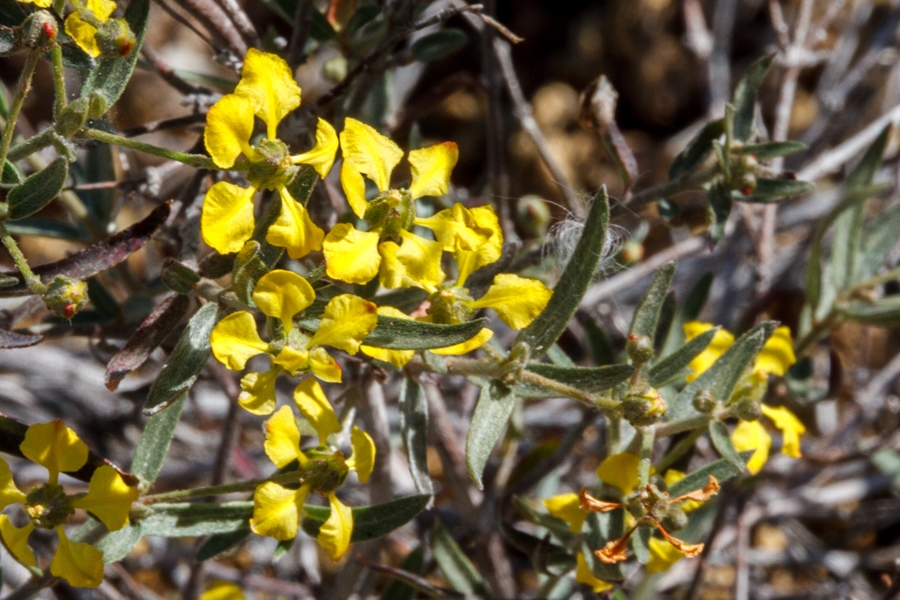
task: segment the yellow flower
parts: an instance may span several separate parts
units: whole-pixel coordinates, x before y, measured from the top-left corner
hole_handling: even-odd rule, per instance
[[[577,582],[591,586],[595,593],[599,593],[612,588],[612,585],[594,576],[587,564],[583,553],[579,552],[576,557],[576,561],[577,565],[575,578]]]
[[[24,3],[32,3],[41,8],[51,8],[53,0],[18,0],[19,2]]]
[[[659,573],[667,570],[684,556],[684,553],[666,540],[654,537],[651,537],[649,541],[650,559],[647,564],[646,568],[649,573]]]
[[[240,586],[230,582],[224,581],[216,581],[208,587],[201,596],[199,600],[245,600],[245,596]]]
[[[92,57],[96,57],[101,53],[96,40],[97,28],[82,17],[80,9],[67,16],[64,25],[65,31],[76,43],[79,47]],[[111,0],[85,0],[85,9],[91,12],[101,22],[107,22],[117,5]],[[44,8],[51,7],[52,0],[33,0],[35,4]]]
[[[777,328],[773,334],[766,342],[755,361],[752,371],[760,380],[764,380],[768,374],[783,376],[789,367],[797,361],[793,351],[793,342],[790,330],[786,325]],[[720,329],[709,346],[688,365],[696,372],[687,377],[687,381],[692,381],[710,366],[733,345],[735,338],[731,333],[724,329]],[[713,328],[712,324],[693,321],[684,325],[684,331],[688,341]]]
[[[313,303],[314,290],[302,276],[285,270],[273,270],[259,279],[253,293],[253,300],[264,314],[281,322],[288,342],[277,352],[261,339],[257,331],[255,319],[249,312],[240,311],[225,318],[214,327],[210,338],[213,354],[231,370],[242,370],[251,357],[268,353],[272,359],[274,368],[266,373],[251,373],[241,380],[242,392],[238,400],[245,409],[256,414],[270,414],[275,407],[275,379],[280,368],[292,373],[309,371],[322,380],[336,382],[341,380],[341,368],[321,346],[327,345],[354,354],[359,350],[360,341],[377,326],[376,305],[351,294],[340,295],[329,301],[325,308],[319,327],[312,336],[293,331],[293,317]]]
[[[355,214],[369,223],[369,229],[363,232],[346,223],[336,225],[326,237],[323,246],[329,277],[352,283],[366,283],[380,273],[381,286],[398,287],[406,285],[394,271],[399,268],[412,280],[423,286],[436,286],[444,277],[441,267],[442,245],[438,242],[421,238],[410,231],[415,220],[415,199],[427,196],[441,196],[448,193],[450,174],[458,159],[456,143],[448,142],[409,152],[412,180],[409,189],[391,189],[390,184],[391,174],[404,155],[402,150],[392,141],[364,123],[348,117],[339,138],[344,158],[341,169],[341,182],[349,204]],[[380,194],[370,202],[366,200],[365,175],[374,183]]]
[[[741,421],[736,427],[731,436],[732,443],[739,452],[753,450],[754,452],[747,464],[748,471],[754,475],[758,473],[768,460],[772,438],[758,419],[754,421]],[[801,457],[800,444],[800,437],[805,431],[805,427],[799,419],[788,409],[784,407],[770,407],[763,404],[761,408],[764,416],[770,419],[773,423],[782,433],[783,440],[782,447],[782,453],[793,458]]]
[[[260,187],[279,191],[281,210],[278,220],[268,229],[266,240],[273,245],[286,248],[289,256],[296,259],[321,248],[324,232],[311,221],[305,207],[293,198],[286,187],[298,164],[311,165],[323,179],[332,166],[338,143],[336,132],[324,119],[318,119],[315,148],[307,152],[291,156],[285,144],[277,139],[277,126],[284,117],[300,105],[301,93],[286,62],[276,55],[249,49],[235,92],[224,96],[209,109],[205,134],[205,145],[216,165],[223,169],[231,168],[242,153],[251,162],[248,174],[251,187],[245,188],[226,182],[218,182],[207,192],[201,218],[201,231],[207,244],[222,254],[238,252],[254,231],[253,198]],[[253,147],[250,143],[256,116],[266,124],[266,137]]]
[[[627,452],[617,454],[611,455],[602,461],[597,470],[597,476],[601,481],[619,489],[626,495],[632,493],[638,482],[638,466],[641,458],[635,454]]]
[[[330,516],[320,529],[318,540],[335,563],[344,555],[349,546],[353,528],[352,511],[340,502],[335,493],[336,486],[332,478],[320,477],[329,483],[325,489],[318,490],[315,486],[318,479],[303,482],[296,490],[271,481],[259,486],[254,495],[254,511],[250,527],[255,533],[281,540],[291,539],[296,536],[306,498],[311,491],[317,491],[328,499],[331,506]],[[300,448],[300,433],[291,407],[283,406],[270,417],[266,424],[265,453],[280,470],[297,460],[301,466],[308,464],[310,460]],[[337,416],[315,379],[308,378],[296,389],[294,397],[297,408],[317,432],[320,445],[325,447],[328,436],[341,430]],[[351,435],[352,456],[346,460],[339,450],[329,454],[320,448],[315,450],[317,459],[325,459],[329,465],[329,472],[335,472],[341,482],[347,471],[356,471],[360,481],[365,484],[374,467],[375,445],[367,434],[354,425]]]
[[[21,503],[31,522],[21,528],[15,527],[6,515],[0,515],[0,537],[12,555],[21,563],[34,567],[38,564],[27,543],[27,538],[35,528],[55,529],[59,539],[57,549],[50,566],[51,574],[64,579],[73,587],[97,587],[103,578],[103,553],[89,544],[69,540],[63,528],[70,514],[77,508],[87,510],[103,523],[109,531],[116,531],[128,524],[131,505],[138,496],[137,490],[127,485],[117,471],[109,465],[103,465],[94,471],[85,494],[68,496],[58,484],[59,472],[76,472],[87,463],[89,452],[85,443],[59,419],[48,423],[32,425],[27,430],[20,449],[26,458],[48,469],[48,484],[34,488],[26,495],[17,488],[7,463],[0,458],[0,510],[12,504]]]
[[[584,522],[587,516],[587,512],[581,507],[581,502],[578,494],[572,493],[568,493],[551,497],[542,501],[549,514],[554,517],[565,521],[569,526],[572,532],[577,533],[581,531]]]

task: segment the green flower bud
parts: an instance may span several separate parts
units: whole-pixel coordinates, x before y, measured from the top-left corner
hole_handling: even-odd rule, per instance
[[[703,414],[710,414],[715,409],[717,402],[714,393],[710,390],[699,390],[694,396],[692,403],[694,408],[699,412]]]
[[[757,186],[757,180],[755,174],[751,173],[744,173],[738,180],[736,187],[743,196],[750,196]]]
[[[427,313],[433,322],[439,324],[456,324],[466,322],[471,318],[473,311],[471,307],[473,300],[465,288],[444,284],[437,291],[429,297],[430,304]]]
[[[527,195],[520,198],[517,204],[516,216],[517,226],[522,233],[527,237],[538,239],[544,239],[548,232],[551,216],[550,210],[545,200],[535,195]]]
[[[96,35],[96,41],[102,55],[107,57],[116,58],[124,57],[131,53],[137,43],[134,34],[124,19],[110,19],[99,28]]]
[[[304,454],[310,459],[324,461],[325,469],[321,472],[306,478],[312,489],[321,493],[326,494],[337,490],[343,483],[349,473],[349,469],[340,451],[332,452],[322,446],[314,449],[307,450]]]
[[[761,402],[759,399],[751,397],[743,397],[731,407],[731,413],[740,419],[746,421],[753,421],[759,419],[762,414],[761,407]]]
[[[24,46],[39,53],[49,52],[56,40],[58,35],[58,24],[56,19],[50,12],[41,10],[33,13],[24,21],[21,31],[22,36],[21,41]]]
[[[56,315],[70,320],[88,301],[87,286],[85,282],[63,275],[57,275],[51,282],[43,296],[46,306]]]
[[[348,71],[348,64],[346,59],[342,56],[335,56],[325,61],[322,68],[322,76],[328,81],[334,83],[338,83],[346,78]]]
[[[188,294],[193,288],[193,286],[201,280],[201,276],[189,267],[171,258],[166,258],[161,271],[161,278],[164,284],[173,291],[180,294]]]
[[[625,266],[633,266],[639,263],[643,259],[645,250],[643,245],[634,239],[626,241],[619,254],[619,258]]]
[[[688,523],[688,516],[684,511],[678,508],[672,508],[670,507],[667,513],[660,521],[663,528],[669,532],[679,531],[685,528]]]
[[[88,96],[89,107],[88,105],[88,119],[97,119],[103,116],[106,112],[108,108],[107,99],[103,93],[95,91]]]
[[[660,394],[656,389],[647,386],[643,388],[636,388],[626,394],[622,401],[623,415],[633,426],[646,426],[658,422],[665,413],[667,406]]]
[[[65,138],[70,138],[76,134],[83,126],[87,119],[89,108],[89,102],[88,98],[80,97],[68,104],[61,112],[58,117],[55,129],[58,134]]]
[[[654,357],[654,352],[653,343],[648,336],[631,334],[626,343],[626,353],[630,360],[637,366],[643,365]]]

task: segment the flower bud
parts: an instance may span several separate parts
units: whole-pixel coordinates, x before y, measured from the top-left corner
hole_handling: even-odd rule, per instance
[[[40,10],[34,13],[25,20],[22,26],[22,44],[26,47],[37,52],[41,53],[49,51],[57,39],[58,31],[58,24],[54,16],[47,11]]]
[[[699,412],[703,414],[709,414],[716,408],[716,399],[712,390],[699,390],[694,396],[692,403],[694,408]]]
[[[58,134],[65,138],[71,138],[82,128],[86,121],[89,108],[89,99],[82,97],[71,102],[60,112],[55,129]]]
[[[186,294],[190,292],[195,284],[199,282],[201,278],[199,274],[189,267],[171,258],[167,258],[164,262],[161,272],[161,279],[166,286],[173,291],[180,294]]]
[[[346,78],[348,70],[347,60],[342,56],[335,56],[325,61],[322,68],[322,74],[325,79],[333,83],[338,83]]]
[[[679,531],[685,528],[688,523],[688,516],[682,509],[676,508],[670,508],[667,513],[660,522],[664,529],[671,532],[674,531]]]
[[[653,358],[654,354],[653,344],[648,336],[631,334],[626,343],[626,353],[632,363],[638,366],[644,364]]]
[[[755,174],[751,173],[746,173],[740,177],[737,184],[737,188],[743,196],[750,196],[757,187],[757,180]]]
[[[526,237],[538,239],[542,239],[546,237],[548,231],[551,216],[550,211],[545,200],[535,195],[526,195],[519,199],[517,204],[516,219],[518,228]]]
[[[636,265],[643,259],[645,251],[643,244],[630,238],[622,247],[619,254],[619,257],[623,264],[628,267]]]
[[[89,301],[86,282],[64,275],[57,275],[51,282],[43,296],[45,304],[55,315],[66,319],[70,319]]]
[[[653,424],[659,421],[665,413],[667,407],[665,402],[658,391],[651,387],[647,387],[634,389],[624,396],[622,403],[624,417],[634,426],[645,426]]]
[[[731,413],[740,419],[746,421],[753,421],[759,419],[762,413],[760,400],[756,398],[747,396],[740,399],[731,407]]]
[[[88,97],[88,102],[89,104],[87,113],[88,119],[97,119],[101,117],[106,113],[108,106],[106,96],[100,92],[94,90]]]
[[[124,57],[131,53],[137,43],[134,34],[124,19],[110,19],[99,28],[96,35],[96,41],[102,55],[107,57],[114,58]]]

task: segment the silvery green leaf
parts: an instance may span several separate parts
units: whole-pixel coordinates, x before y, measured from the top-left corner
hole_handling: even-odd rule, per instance
[[[483,471],[491,452],[504,430],[515,404],[515,397],[511,389],[495,381],[488,386],[482,388],[470,424],[466,440],[466,462],[469,473],[478,488],[483,489],[482,477]]]
[[[594,393],[611,388],[628,379],[634,371],[634,367],[622,364],[599,367],[560,367],[555,365],[536,363],[528,364],[526,369],[536,374],[573,387],[588,393]]]
[[[401,433],[411,475],[416,489],[419,493],[431,495],[434,493],[432,480],[429,475],[427,461],[427,443],[428,413],[427,404],[423,388],[416,380],[407,377],[402,380],[399,396],[399,417]]]
[[[432,530],[432,551],[435,561],[450,584],[454,589],[467,595],[472,595],[484,598],[491,597],[487,584],[474,565],[442,524],[438,521]]]
[[[758,91],[774,59],[774,54],[759,58],[748,69],[738,83],[733,96],[733,104],[735,109],[733,129],[735,138],[740,141],[746,141],[752,136],[755,107]]]
[[[7,199],[9,211],[9,219],[16,220],[31,216],[42,209],[58,196],[64,185],[68,174],[68,163],[64,157],[58,157],[45,168],[26,178],[24,182],[10,190]]]
[[[768,159],[787,156],[800,152],[808,148],[806,145],[797,141],[783,141],[779,142],[768,142],[753,144],[746,144],[739,149],[740,154],[752,155],[759,159]]]
[[[649,385],[656,387],[669,380],[688,366],[690,362],[707,348],[720,328],[716,327],[695,337],[680,348],[652,366],[647,373]]]
[[[382,504],[354,507],[350,507],[353,515],[353,532],[351,536],[351,542],[356,543],[376,539],[384,536],[407,523],[424,510],[432,501],[432,497],[428,495],[414,495],[399,498]],[[327,521],[331,510],[331,506],[323,506],[305,505],[302,527],[310,536],[317,537],[320,527]]]
[[[707,124],[700,131],[675,158],[669,170],[669,179],[673,180],[684,174],[691,172],[701,165],[708,158],[712,151],[712,142],[720,137],[724,132],[724,123],[722,119],[718,119]]]
[[[739,469],[743,469],[745,463],[734,447],[727,427],[724,423],[717,421],[711,421],[709,425],[709,431],[712,442],[723,458]]]
[[[751,450],[738,453],[743,463],[739,468],[726,459],[720,459],[691,472],[668,488],[669,495],[673,498],[701,489],[708,484],[710,474],[721,483],[737,475],[743,471],[743,466],[752,456],[755,452]]]
[[[655,339],[657,327],[661,310],[669,291],[677,266],[675,261],[670,261],[657,271],[649,285],[644,295],[636,307],[629,330],[629,335],[637,335],[646,336],[651,342]]]

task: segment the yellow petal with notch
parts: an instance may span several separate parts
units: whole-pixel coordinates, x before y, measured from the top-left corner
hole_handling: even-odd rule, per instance
[[[21,528],[15,527],[10,521],[6,515],[0,515],[0,535],[6,548],[13,556],[17,560],[21,563],[32,567],[36,567],[36,560],[34,555],[27,543],[28,537],[35,527],[34,523],[30,522],[25,526]]]
[[[279,186],[278,190],[281,198],[281,209],[277,220],[269,227],[266,237],[266,241],[274,246],[286,249],[290,258],[295,260],[303,257],[313,251],[321,250],[325,234],[323,230],[313,223],[306,208],[300,203],[295,200],[284,186]]]
[[[280,370],[274,368],[262,373],[253,372],[246,375],[241,379],[240,384],[242,390],[238,397],[238,404],[252,414],[261,415],[269,415],[275,409],[276,403],[275,386]]]
[[[360,342],[377,326],[377,307],[373,303],[351,294],[343,294],[330,300],[326,306],[319,326],[309,343],[309,347],[327,345],[344,351],[350,354],[358,353]]]
[[[357,472],[359,481],[364,484],[368,481],[374,467],[376,448],[373,440],[368,434],[354,425],[351,434],[351,439],[352,455],[346,462],[349,469]]]
[[[331,513],[325,523],[321,526],[318,537],[319,543],[327,553],[333,562],[337,562],[346,552],[349,546],[353,528],[353,518],[351,509],[339,501],[332,491],[328,496],[331,507]]]
[[[316,134],[316,145],[310,151],[290,157],[292,164],[307,164],[313,167],[321,178],[325,178],[333,165],[338,147],[338,136],[331,124],[319,117]]]
[[[806,430],[805,426],[790,410],[785,407],[772,407],[762,404],[761,408],[764,415],[773,421],[775,425],[782,433],[783,438],[782,453],[794,458],[801,458],[800,441],[800,437]]]
[[[319,379],[327,382],[336,383],[340,383],[342,378],[341,374],[342,372],[340,365],[330,356],[324,348],[318,347],[309,351],[309,370]]]
[[[362,175],[351,162],[345,160],[342,164],[340,174],[343,189],[349,205],[355,214],[360,218],[364,218],[365,214],[369,207],[369,203],[366,199],[366,185]]]
[[[382,258],[378,251],[379,234],[374,232],[362,232],[355,229],[351,224],[339,223],[327,235],[323,243],[323,250],[326,262],[326,270],[329,277],[349,283],[357,283],[362,284],[371,281],[378,273]]]
[[[426,148],[410,151],[408,159],[411,167],[412,182],[409,189],[410,195],[413,199],[425,196],[439,197],[447,194],[449,190],[450,175],[458,160],[458,145],[449,141]]]
[[[27,430],[20,448],[26,458],[46,468],[50,474],[50,483],[56,484],[59,472],[76,472],[87,463],[89,451],[87,446],[72,429],[68,428],[62,420],[57,419],[48,423],[31,425]]]
[[[472,304],[472,308],[493,308],[504,323],[512,329],[523,329],[529,324],[544,310],[552,295],[552,291],[540,281],[532,279],[523,278],[513,274],[498,274],[494,279],[493,285],[489,288],[486,294]]]
[[[605,483],[621,490],[624,494],[628,494],[632,492],[638,483],[638,466],[641,458],[635,454],[627,452],[617,454],[611,455],[602,461],[597,470],[597,475],[599,479]]]
[[[214,328],[210,337],[212,351],[216,358],[230,370],[240,370],[244,369],[248,360],[254,356],[264,353],[269,346],[258,336],[255,319],[249,312],[241,311],[223,318]]]
[[[308,307],[313,301],[315,297],[315,292],[307,280],[298,274],[284,270],[276,269],[265,274],[258,280],[252,296],[255,303],[266,316],[281,320],[286,333],[293,329],[293,317]]]
[[[250,521],[251,530],[258,535],[272,537],[280,541],[292,539],[296,536],[299,526],[304,503],[309,491],[309,485],[302,485],[298,490],[291,490],[273,482],[268,482],[259,486],[256,490],[253,497],[254,507],[253,515]]]
[[[242,153],[249,158],[255,154],[249,143],[253,132],[254,120],[254,110],[253,103],[246,97],[235,94],[227,94],[218,100],[208,111],[204,137],[205,146],[217,167],[225,169],[231,168]]]
[[[264,444],[265,453],[278,468],[282,468],[295,460],[299,460],[301,464],[306,462],[307,460],[300,450],[300,432],[296,422],[293,410],[288,406],[283,406],[267,420],[265,425],[266,437]]]
[[[758,421],[740,421],[731,434],[731,440],[736,450],[740,452],[753,450],[754,453],[746,464],[749,474],[756,475],[760,471],[768,460],[771,443],[771,437],[762,424]]]
[[[777,328],[773,334],[766,342],[755,361],[754,372],[783,376],[789,367],[795,363],[796,359],[793,349],[793,342],[790,330],[786,325]]]
[[[493,331],[487,328],[483,328],[473,337],[466,341],[451,346],[428,350],[431,352],[442,355],[462,355],[479,348],[490,340],[494,336]]]
[[[201,229],[204,241],[221,254],[237,253],[251,237],[255,226],[253,200],[256,190],[254,186],[246,188],[227,182],[218,182],[210,188],[205,197],[201,217]]]
[[[341,425],[333,408],[316,379],[309,377],[299,383],[294,391],[293,398],[298,409],[316,431],[321,445],[326,445],[328,436],[341,430]]]
[[[267,138],[277,139],[277,126],[284,117],[299,106],[301,102],[301,92],[286,61],[274,54],[263,52],[251,47],[246,56],[241,73],[241,79],[235,90],[235,94],[244,96],[251,100],[256,115],[264,121],[267,127]]]
[[[345,161],[351,162],[357,171],[369,177],[376,185],[380,191],[387,191],[390,187],[390,179],[393,170],[403,157],[403,152],[393,141],[381,134],[372,127],[348,116],[345,120],[344,129],[340,135],[340,144]]]
[[[380,284],[386,288],[417,287],[433,293],[445,277],[441,264],[443,249],[439,242],[428,240],[406,231],[401,231],[402,242],[401,246],[392,241],[386,241],[380,244],[378,249],[382,259],[379,275]]]
[[[56,527],[59,539],[58,547],[50,565],[51,575],[65,579],[72,587],[98,587],[103,580],[103,552],[86,543],[72,541],[68,539],[62,527]]]
[[[130,508],[138,496],[138,490],[126,484],[119,472],[109,465],[102,465],[93,474],[89,483],[89,490],[86,495],[72,502],[73,507],[86,510],[99,519],[109,531],[116,531],[128,524]]]
[[[53,0],[19,0],[19,2],[26,3],[30,3],[34,4],[39,7],[44,8],[51,8]]]
[[[569,526],[572,532],[579,533],[588,514],[581,507],[579,495],[575,493],[568,493],[541,500],[550,515],[566,522]]]

